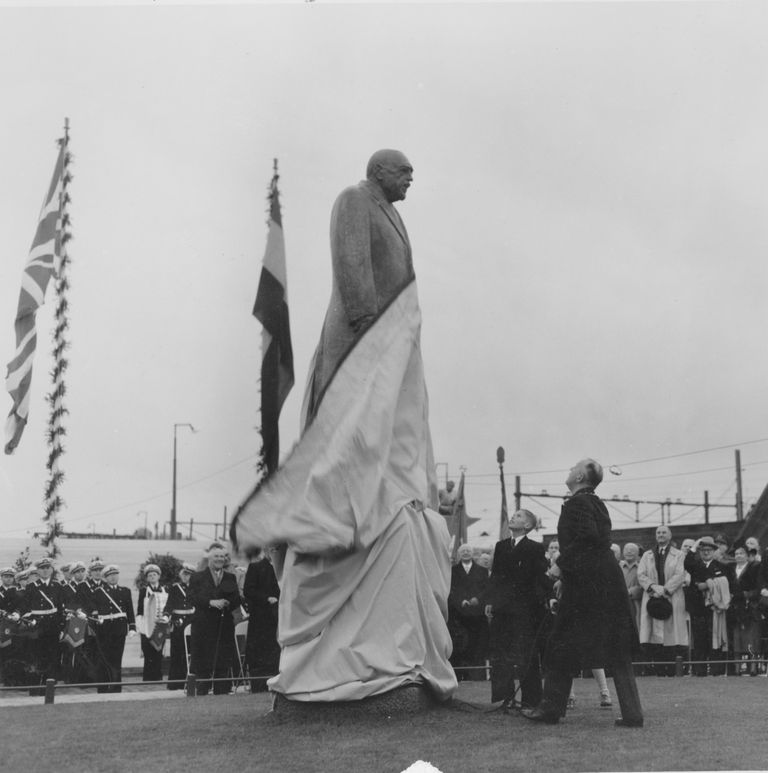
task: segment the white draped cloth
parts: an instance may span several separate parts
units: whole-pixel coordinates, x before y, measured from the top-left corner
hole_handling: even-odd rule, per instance
[[[428,419],[428,404],[420,347],[420,314],[414,281],[402,290],[342,360],[324,392],[316,414],[282,467],[246,500],[236,516],[234,532],[239,548],[287,546],[282,570],[278,636],[282,649],[279,674],[268,682],[270,689],[298,701],[333,701],[362,699],[413,683],[425,684],[438,699],[449,699],[458,684],[448,661],[452,647],[446,623],[450,579],[449,534],[443,517],[436,512],[437,489]]]

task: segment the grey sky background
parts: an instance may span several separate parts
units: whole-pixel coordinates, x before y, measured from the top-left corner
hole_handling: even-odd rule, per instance
[[[500,503],[496,446],[505,446],[509,496],[517,473],[526,492],[563,493],[566,469],[584,454],[623,468],[604,482],[602,496],[699,501],[735,502],[734,448],[741,448],[745,504],[753,503],[768,481],[768,410],[765,357],[768,136],[768,8],[762,3],[662,3],[318,4],[0,8],[0,93],[3,97],[0,292],[0,347],[4,366],[14,353],[13,323],[22,272],[66,115],[72,124],[71,318],[64,525],[66,529],[126,532],[170,517],[173,423],[191,422],[200,432],[178,431],[178,518],[221,522],[225,506],[230,516],[254,482],[261,328],[251,315],[266,238],[266,196],[274,157],[279,161],[297,384],[282,413],[283,452],[297,439],[301,395],[331,289],[328,225],[332,201],[345,186],[362,179],[369,154],[382,146],[404,150],[415,168],[413,187],[398,206],[411,236],[424,321],[422,341],[440,480],[466,466],[468,509],[484,519],[469,534],[496,533]],[[52,296],[40,314],[30,421],[16,454],[0,459],[0,536],[19,537],[41,526]],[[560,507],[556,499],[526,500],[552,530]],[[634,505],[612,507],[615,526],[632,525]],[[703,516],[681,505],[671,511],[678,522]],[[647,524],[659,522],[658,506],[639,510]]]

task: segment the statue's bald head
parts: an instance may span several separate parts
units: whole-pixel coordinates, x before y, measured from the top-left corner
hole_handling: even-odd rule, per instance
[[[377,150],[371,157],[366,168],[366,178],[379,187],[390,202],[404,199],[413,178],[413,168],[407,158],[402,152],[391,149]]]

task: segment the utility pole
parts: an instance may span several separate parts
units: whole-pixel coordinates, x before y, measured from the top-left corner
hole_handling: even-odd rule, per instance
[[[737,521],[743,521],[744,517],[743,506],[743,497],[742,484],[741,465],[740,450],[736,448],[735,453],[736,477],[737,490],[736,499],[736,511]]]

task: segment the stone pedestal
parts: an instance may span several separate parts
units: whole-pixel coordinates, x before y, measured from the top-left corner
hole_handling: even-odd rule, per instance
[[[278,720],[315,720],[348,721],[349,719],[375,717],[385,718],[406,716],[423,713],[440,705],[423,685],[409,684],[382,694],[355,701],[317,702],[293,701],[278,693],[274,693],[272,715]]]

